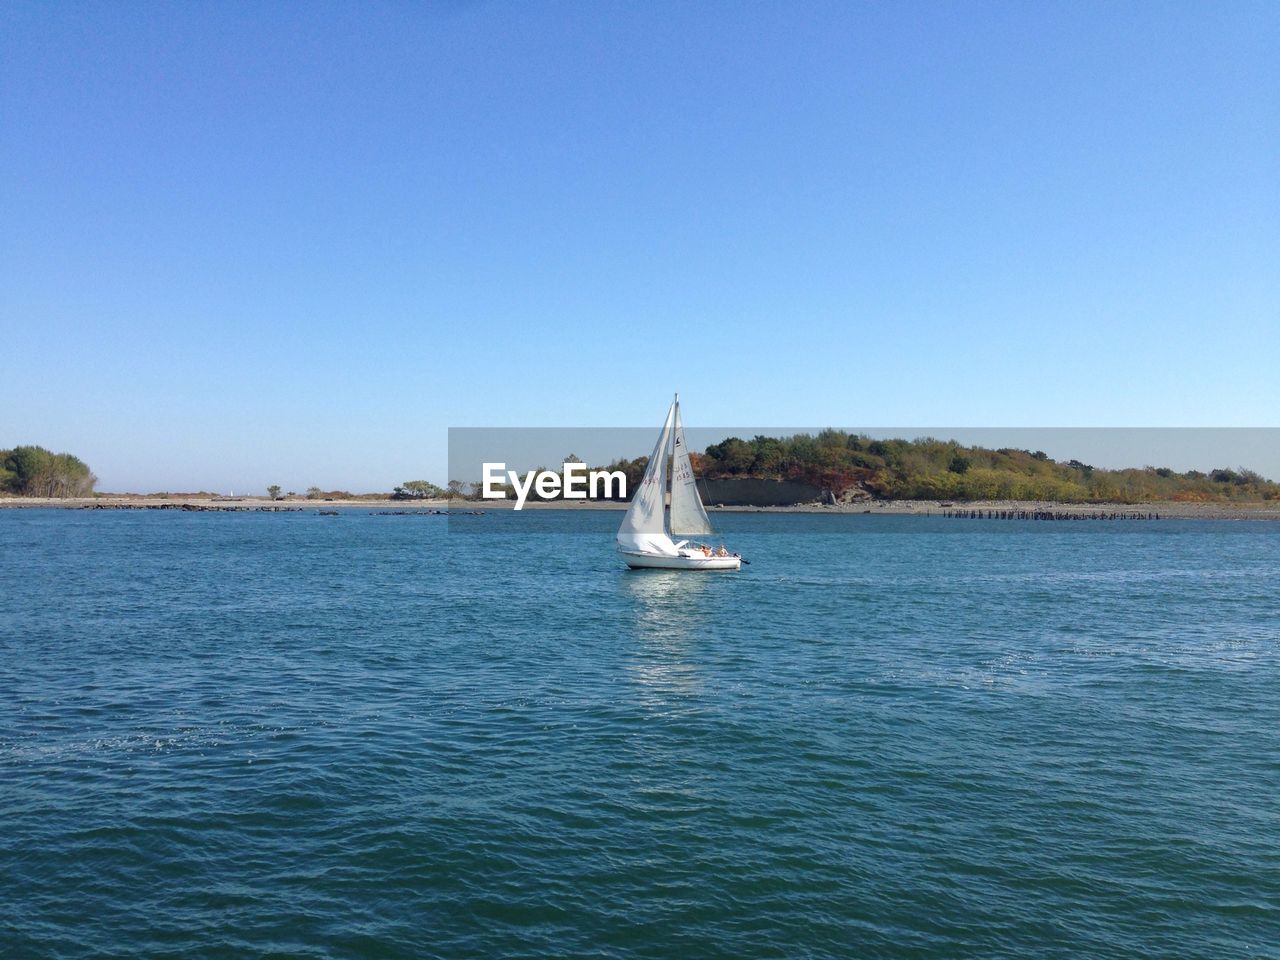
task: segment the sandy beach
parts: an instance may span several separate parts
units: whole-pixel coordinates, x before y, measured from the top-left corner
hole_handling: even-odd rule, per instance
[[[1156,502],[1136,504],[1108,503],[1065,503],[1022,501],[976,501],[972,502],[883,500],[830,505],[802,504],[787,506],[708,506],[708,512],[747,513],[864,514],[939,516],[965,511],[1048,513],[1073,516],[1152,514],[1160,519],[1242,520],[1280,520],[1280,500],[1251,503],[1212,503]],[[157,509],[216,512],[352,511],[495,510],[513,509],[514,501],[393,500],[384,498],[341,500],[310,500],[303,498],[270,499],[263,497],[159,497],[140,495],[104,495],[90,498],[50,498],[0,497],[0,509],[47,508],[74,509]],[[559,501],[555,502],[527,502],[523,509],[623,510],[626,504],[613,502]]]

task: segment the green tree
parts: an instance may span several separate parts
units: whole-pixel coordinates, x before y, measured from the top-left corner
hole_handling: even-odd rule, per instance
[[[12,454],[12,450],[0,450],[0,493],[7,493],[16,492],[14,486],[16,482],[17,476],[7,465],[8,459]]]
[[[268,486],[267,491],[269,498],[273,500],[277,500],[281,498],[281,492],[282,488],[278,485],[273,484],[273,485]]]
[[[751,468],[755,459],[755,452],[750,444],[736,437],[730,437],[721,443],[708,447],[706,452],[715,462],[719,470],[732,474],[740,474],[748,472]]]
[[[412,480],[404,482],[402,486],[397,488],[397,492],[401,492],[406,499],[440,499],[445,497],[446,493],[443,489],[434,484],[424,480]]]
[[[786,454],[786,450],[782,442],[775,438],[758,435],[751,442],[754,455],[753,470],[765,476],[770,476],[778,474],[782,471]]]
[[[0,459],[0,481],[9,492],[30,496],[55,497],[87,496],[91,493],[97,479],[86,464],[74,456],[66,453],[56,454],[40,446],[19,446],[4,452]]]

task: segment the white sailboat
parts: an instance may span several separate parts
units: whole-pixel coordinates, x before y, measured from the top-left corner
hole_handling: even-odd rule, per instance
[[[732,554],[718,555],[708,547],[685,540],[675,541],[672,536],[710,536],[713,531],[698,492],[683,433],[677,394],[671,406],[641,482],[634,493],[617,535],[618,551],[629,567],[688,570],[739,570],[742,558]],[[666,509],[668,472],[670,476],[670,513]]]

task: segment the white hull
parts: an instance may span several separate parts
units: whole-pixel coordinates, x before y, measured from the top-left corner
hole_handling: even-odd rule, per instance
[[[648,554],[625,551],[618,551],[631,569],[659,569],[715,571],[740,570],[741,558],[736,556],[723,557],[715,556],[671,556]]]

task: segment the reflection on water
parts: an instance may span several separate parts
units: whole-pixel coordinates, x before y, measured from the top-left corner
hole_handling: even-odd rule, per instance
[[[708,577],[716,574],[681,571],[640,570],[627,572],[622,577],[626,596],[630,598],[633,618],[642,639],[662,644],[685,641],[706,625],[697,600],[707,590]]]
[[[700,594],[706,590],[708,574],[704,572],[649,569],[632,570],[628,569],[623,576],[625,588],[631,596],[647,601],[660,601],[681,600]]]
[[[624,593],[629,599],[637,636],[641,642],[636,651],[636,660],[626,666],[627,676],[642,690],[645,705],[657,707],[671,706],[673,701],[696,695],[702,687],[697,665],[689,658],[690,647],[708,626],[696,600],[707,588],[707,574],[676,571],[640,570],[627,572],[622,575]]]

